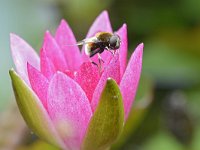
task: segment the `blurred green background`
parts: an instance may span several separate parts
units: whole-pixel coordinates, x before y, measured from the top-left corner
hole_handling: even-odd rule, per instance
[[[38,51],[42,42],[44,33],[47,29],[54,32],[59,23],[62,18],[66,19],[73,30],[77,39],[80,40],[84,38],[92,22],[101,11],[108,10],[113,28],[116,31],[123,23],[127,23],[128,29],[129,57],[138,43],[143,42],[145,46],[144,52],[142,76],[136,100],[122,136],[112,148],[114,150],[199,150],[200,148],[200,54],[200,0],[155,0],[151,1],[145,0],[49,0],[34,0],[30,1],[24,0],[0,0],[0,69],[0,149],[35,150],[52,149],[56,149],[40,141],[27,129],[18,113],[12,91],[8,70],[14,66],[11,57],[9,45],[9,33],[13,32],[19,35],[29,43]]]

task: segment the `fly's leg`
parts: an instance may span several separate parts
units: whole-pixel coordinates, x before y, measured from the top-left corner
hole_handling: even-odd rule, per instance
[[[98,64],[95,62],[91,60],[90,62],[96,66],[98,67],[99,73],[100,74],[101,74],[102,68],[102,61],[104,64],[104,62],[99,53],[97,54],[98,56],[98,60],[99,64]]]
[[[99,71],[99,74],[101,74],[102,68],[102,61],[104,64],[104,62],[99,53],[96,55],[98,56],[98,60],[99,64],[98,64],[95,62],[91,60],[90,61],[91,63],[98,67]]]
[[[98,67],[98,64],[92,61],[90,62]]]
[[[90,58],[94,56],[96,53],[98,57],[98,60],[99,64],[98,64],[95,62],[91,60],[90,62],[95,65],[99,68],[99,73],[101,73],[102,69],[102,61],[104,64],[104,62],[100,55],[104,50],[104,49],[99,48],[94,50],[90,53]]]
[[[119,56],[119,49],[117,49],[114,53],[118,54]]]
[[[99,53],[98,54],[99,67],[99,72],[101,72],[102,68],[101,61],[102,59]]]
[[[115,53],[116,52],[111,50],[107,47],[104,48],[113,55],[114,58]]]
[[[99,72],[103,71],[102,70],[102,61],[104,64],[104,62],[99,53],[96,55],[98,55],[99,67]]]
[[[114,58],[115,55],[115,51],[108,50],[113,56]]]
[[[110,50],[108,47],[105,47],[106,50],[109,51],[113,55],[114,58],[116,54],[119,56],[119,49],[116,50]],[[115,62],[117,62],[118,61],[118,59],[116,59],[116,61]],[[118,58],[116,57],[116,58]]]
[[[114,58],[116,59],[115,62],[117,62],[119,58],[119,49],[118,49],[113,51],[113,55],[118,56]],[[118,58],[118,59],[117,60],[117,58]]]

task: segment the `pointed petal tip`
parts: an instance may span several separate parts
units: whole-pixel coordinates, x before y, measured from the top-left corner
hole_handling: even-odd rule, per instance
[[[65,19],[61,19],[60,24],[59,24],[57,29],[56,32],[57,33],[59,29],[62,29],[66,27],[67,25],[67,23]]]
[[[13,46],[18,43],[17,42],[17,41],[22,40],[24,39],[22,39],[17,35],[14,33],[10,33],[10,41],[11,51],[15,50],[11,47]]]
[[[60,25],[66,25],[67,23],[65,19],[61,19]]]
[[[107,78],[107,83],[105,84],[116,83],[116,81],[112,78],[110,77]]]
[[[124,23],[121,28],[127,28],[127,24],[125,23]]]
[[[109,77],[107,80],[108,81],[113,79]]]
[[[136,53],[140,56],[139,57],[143,58],[142,57],[143,53],[144,45],[143,43],[140,43],[136,48],[134,53]],[[140,54],[138,54],[138,53],[139,53]]]
[[[34,66],[39,69],[40,68],[39,65],[40,60],[36,52],[35,51],[27,42],[17,35],[13,33],[10,33],[10,48],[13,60],[14,63],[16,68],[17,72],[22,77],[25,82],[29,84],[29,83],[26,70],[27,64],[25,63],[29,62]]]
[[[140,43],[140,46],[144,47],[144,43],[142,43],[144,42]]]
[[[106,21],[110,22],[109,14],[107,10],[105,10],[98,16],[104,18],[106,19]]]
[[[52,77],[51,80],[54,80],[52,79],[58,78],[63,76],[67,76],[68,78],[68,76],[64,74],[64,73],[60,71],[56,71]]]
[[[13,83],[15,79],[16,81],[16,77],[21,79],[21,81],[25,84],[26,84],[24,80],[22,80],[19,74],[12,68],[9,70],[9,74],[11,78],[11,82]]]
[[[51,32],[48,30],[46,30],[44,34],[44,42],[48,39],[52,37]]]
[[[60,74],[64,74],[60,71],[55,72],[57,73]]]
[[[94,33],[101,31],[105,31],[112,32],[112,29],[109,16],[108,11],[105,10],[101,12],[96,18],[89,30],[87,37],[89,36],[93,36]]]
[[[10,33],[10,41],[12,41],[16,38],[18,38],[18,36],[14,33]]]
[[[107,10],[103,10],[100,14],[100,16],[103,15],[103,16],[107,16],[108,18],[109,15]]]
[[[47,37],[51,36],[51,34],[49,30],[46,30],[45,33],[45,38],[47,35]]]
[[[114,86],[118,86],[117,82],[112,78],[110,77],[108,78],[107,79],[105,86],[109,86],[110,88]],[[104,86],[104,88],[105,88],[105,87]]]
[[[11,72],[9,71],[14,71],[14,68],[12,68],[8,71]]]
[[[125,32],[127,35],[127,24],[125,23],[118,29],[119,33],[121,30],[121,32]]]
[[[45,33],[50,33],[50,31],[48,30],[46,30]]]
[[[144,46],[144,43],[140,43],[138,46],[139,48],[143,50]]]
[[[125,33],[126,35],[127,33],[127,24],[125,23],[115,32],[119,34]]]
[[[13,68],[12,67],[9,71],[9,75],[12,76],[15,72]]]
[[[12,40],[20,38],[17,34],[11,32],[10,35],[10,39],[12,42]]]
[[[48,30],[46,30],[44,34],[43,46],[42,48],[43,50],[45,46],[50,40],[52,43],[53,37],[50,31]]]
[[[65,19],[61,19],[61,23],[66,23]]]
[[[45,44],[48,40],[49,39],[51,38],[51,35],[49,31],[50,30],[46,30],[44,34],[43,46],[44,45],[45,45]],[[44,49],[43,47],[41,48]]]
[[[55,39],[49,31],[46,31],[44,38],[43,46],[42,47],[45,52],[46,50],[46,54],[49,59],[53,64],[54,65],[56,70],[60,70],[63,71],[67,69],[68,67],[62,51]]]

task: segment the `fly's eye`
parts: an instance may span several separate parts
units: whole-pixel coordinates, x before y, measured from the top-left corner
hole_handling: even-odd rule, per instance
[[[117,35],[113,35],[110,39],[110,48],[113,49],[118,49],[120,46],[120,37]]]

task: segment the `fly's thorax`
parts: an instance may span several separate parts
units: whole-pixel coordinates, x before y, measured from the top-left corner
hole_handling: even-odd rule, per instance
[[[109,42],[109,41],[112,36],[112,34],[108,32],[97,32],[99,33],[95,33],[97,34],[95,35],[98,41],[101,42]]]

